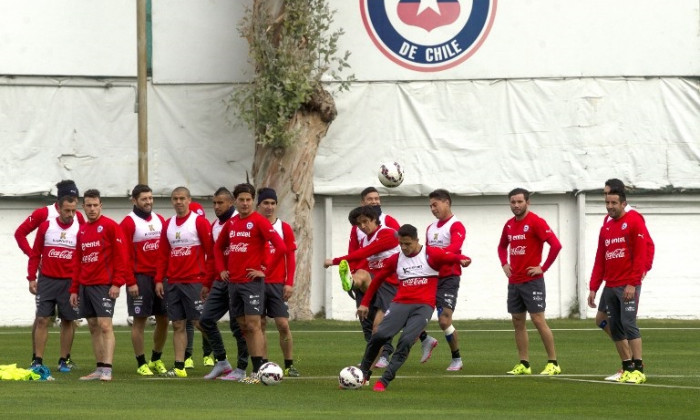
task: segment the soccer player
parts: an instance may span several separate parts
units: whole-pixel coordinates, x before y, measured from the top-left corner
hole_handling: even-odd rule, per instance
[[[230,316],[235,317],[244,330],[253,367],[250,377],[244,378],[243,382],[253,384],[259,383],[258,372],[263,360],[264,346],[261,327],[261,317],[265,314],[263,306],[265,287],[261,273],[265,272],[264,267],[274,267],[278,259],[282,259],[286,252],[285,244],[267,219],[254,210],[255,187],[247,183],[236,185],[233,192],[236,208],[239,214],[230,219],[223,227],[214,247],[216,269],[222,280],[229,282]],[[271,260],[265,248],[270,241],[277,251]],[[228,255],[224,254],[228,249]]]
[[[426,233],[427,245],[437,247],[454,254],[461,254],[461,250],[466,237],[466,230],[463,224],[453,213],[451,208],[452,200],[449,192],[444,189],[436,189],[429,194],[430,210],[437,220],[428,227]],[[458,371],[464,368],[460,353],[457,333],[451,322],[457,301],[461,272],[461,267],[458,263],[451,266],[444,266],[440,268],[438,287],[436,298],[436,304],[439,324],[444,333],[452,354],[452,359],[446,371]],[[422,346],[424,355],[429,354],[437,344],[437,339],[430,337],[423,340]],[[428,361],[422,359],[421,362]]]
[[[360,195],[360,206],[371,206],[377,211],[379,224],[398,230],[400,226],[397,220],[388,214],[383,212],[381,208],[381,198],[376,188],[371,186],[364,189]],[[348,255],[360,248],[363,240],[366,235],[357,226],[353,224],[350,233],[348,249]],[[372,334],[376,310],[374,305],[370,305],[370,312],[367,317],[359,321],[366,341],[368,341]],[[388,360],[393,351],[392,341],[388,341],[383,349],[382,353],[376,363],[375,367],[380,368],[385,368],[388,364]],[[346,290],[350,296],[354,298],[356,303],[356,309],[360,304],[365,293],[358,289]],[[356,271],[357,267],[349,266],[352,273]]]
[[[639,213],[624,210],[627,204],[625,191],[612,188],[605,197],[606,209],[612,220],[606,223],[601,227],[595,261],[589,287],[588,305],[592,308],[596,307],[595,296],[603,281],[605,285],[602,295],[602,300],[606,306],[612,338],[622,362],[623,373],[617,381],[638,384],[646,382],[642,357],[642,340],[636,321],[642,280],[646,271],[648,245],[646,235],[646,228]]]
[[[603,296],[601,294],[595,321],[598,326],[612,339],[607,313],[606,312],[607,308],[603,300]],[[645,272],[643,278],[646,277],[646,273],[651,270],[655,251],[655,245],[647,229],[645,235],[647,246]],[[607,180],[603,189],[604,197],[613,189],[620,191],[625,191],[625,185],[621,180],[614,178]],[[624,373],[624,369],[620,369],[614,374],[605,378],[605,381],[617,382]],[[631,205],[627,204],[625,208],[625,213],[633,212],[639,215],[646,230],[646,224],[642,215],[635,209]],[[631,351],[626,340],[622,340],[620,345],[626,347],[625,354],[631,357]],[[604,224],[612,220],[609,215],[605,215]]]
[[[215,270],[213,283],[209,288],[200,320],[203,336],[206,340],[204,348],[205,356],[216,360],[212,369],[204,378],[209,380],[218,378],[224,380],[239,381],[245,378],[248,361],[248,350],[244,335],[234,316],[230,316],[229,326],[237,342],[238,356],[236,369],[233,369],[228,360],[222,336],[218,328],[217,323],[229,310],[230,303],[228,282],[222,280]],[[211,227],[213,242],[217,240],[224,225],[234,216],[239,213],[235,210],[233,195],[228,189],[221,187],[215,192],[213,200],[214,210],[216,217]],[[228,249],[223,253],[228,256]],[[212,351],[214,356],[209,356]]]
[[[209,224],[204,217],[200,217],[189,208],[191,197],[189,189],[181,186],[174,189],[171,194],[171,202],[176,214],[165,222],[161,234],[159,244],[160,254],[155,281],[156,294],[161,298],[166,298],[168,319],[172,320],[174,353],[174,367],[166,372],[166,376],[182,378],[187,377],[185,366],[185,354],[187,343],[186,320],[193,321],[196,328],[200,328],[198,323],[202,310],[202,285],[212,273],[212,242]],[[163,283],[167,277],[167,286]]]
[[[439,269],[443,266],[457,264],[466,268],[472,260],[463,255],[449,253],[440,248],[423,246],[419,243],[417,229],[411,225],[403,225],[398,232],[399,241],[401,252],[392,255],[385,260],[382,269],[376,273],[357,311],[358,317],[363,318],[369,314],[368,305],[374,295],[388,278],[398,277],[398,290],[385,316],[367,344],[361,367],[367,382],[371,374],[371,365],[384,343],[403,330],[389,364],[381,377],[375,384],[374,391],[384,391],[405,361],[412,346],[429,321],[435,308]]]
[[[86,318],[89,326],[96,363],[96,370],[79,380],[91,380],[112,381],[112,365],[115,343],[112,321],[114,306],[122,285],[127,284],[127,291],[133,297],[139,294],[138,287],[127,273],[127,252],[121,230],[115,221],[101,214],[102,208],[101,196],[98,190],[92,188],[84,193],[83,206],[88,222],[80,226],[76,240],[76,249],[73,256],[74,271],[70,292],[70,302],[73,307],[79,307],[80,316]]]
[[[72,324],[78,317],[77,310],[71,306],[69,289],[73,275],[73,254],[75,250],[76,239],[80,224],[76,216],[78,197],[72,194],[63,196],[57,201],[59,216],[50,217],[39,225],[28,263],[29,292],[36,296],[36,307],[35,330],[33,336],[33,347],[34,351],[32,367],[43,365],[44,350],[47,342],[50,317],[55,315],[55,308],[58,308],[57,316],[61,319],[60,352],[58,367],[59,372],[70,372],[71,368],[67,361],[72,347]],[[67,325],[64,333],[63,323]],[[37,273],[41,269],[37,281]]]
[[[129,315],[133,317],[133,322],[131,328],[131,338],[137,363],[137,373],[144,376],[151,376],[155,373],[162,374],[168,372],[161,358],[167,336],[168,322],[166,304],[164,300],[156,295],[154,278],[156,274],[160,237],[163,225],[165,221],[161,215],[153,212],[153,197],[152,190],[148,185],[138,184],[133,189],[131,195],[133,209],[120,223],[127,250],[127,258],[130,269],[128,274],[138,286],[139,294],[135,297],[127,295],[127,306]],[[154,316],[156,321],[153,337],[153,347],[150,362],[146,362],[144,350],[144,332],[147,321],[150,316]]]
[[[57,203],[60,198],[70,195],[79,198],[79,192],[75,182],[71,180],[62,180],[56,184],[57,192],[57,199],[56,203],[34,210],[31,215],[18,226],[14,234],[17,244],[24,254],[31,258],[32,249],[26,237],[32,232],[38,228],[40,224],[49,219],[55,218],[59,216],[58,204]],[[70,321],[61,321],[60,328],[60,342],[69,348],[72,346],[75,330],[77,326],[76,322]],[[66,358],[66,364],[62,367],[59,362],[58,370],[63,372],[68,371],[74,367],[69,353]],[[81,224],[86,222],[81,212],[76,212],[77,221]],[[32,331],[33,343],[36,326],[36,319]],[[32,355],[32,364],[36,355]]]
[[[518,187],[508,193],[511,212],[515,215],[504,224],[498,247],[498,255],[504,272],[508,279],[508,289],[507,308],[512,317],[515,334],[515,339],[520,361],[508,374],[513,375],[531,375],[529,359],[529,340],[526,325],[526,310],[538,331],[548,356],[548,361],[541,375],[554,375],[562,373],[558,363],[553,335],[545,319],[546,293],[544,274],[553,264],[561,249],[560,242],[545,220],[529,210],[529,191]],[[541,266],[543,246],[546,241],[550,248],[546,261]]]
[[[293,339],[289,324],[289,314],[287,302],[293,293],[294,278],[296,266],[295,252],[297,248],[294,234],[291,226],[277,218],[276,214],[277,206],[277,198],[276,191],[271,188],[260,188],[258,192],[258,212],[267,218],[286,245],[286,253],[284,259],[277,259],[277,264],[267,268],[265,279],[265,297],[264,306],[267,317],[273,318],[279,334],[279,342],[284,358],[284,376],[299,377],[300,373],[293,364]],[[267,360],[266,317],[263,317],[261,326],[263,334],[265,354],[263,358]],[[275,246],[269,245],[269,250],[271,260],[276,251]]]

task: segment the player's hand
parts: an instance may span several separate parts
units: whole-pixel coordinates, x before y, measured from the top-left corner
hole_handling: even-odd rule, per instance
[[[591,291],[589,292],[588,301],[588,306],[591,308],[596,308],[597,306],[595,302],[596,293],[595,291]]]
[[[506,264],[502,266],[502,268],[506,276],[506,277],[510,278],[511,274],[511,268],[509,264]]]
[[[229,274],[228,270],[223,270],[225,271],[221,271],[220,276],[220,278],[224,281],[229,281]]]
[[[162,299],[164,298],[164,289],[163,284],[162,282],[158,282],[156,283],[155,284],[155,292],[158,297]]]
[[[250,268],[246,269],[247,273],[246,272],[246,277],[250,279],[260,278],[264,278],[266,274],[262,271]]]
[[[139,296],[139,292],[138,285],[134,284],[136,285],[129,286],[128,285],[127,290],[129,294],[132,298],[135,298]]]
[[[69,301],[71,306],[75,308],[76,307],[78,307],[79,302],[78,295],[75,293],[71,293],[70,296]]]
[[[285,302],[289,300],[293,294],[293,286],[285,285],[283,289],[283,299]]]
[[[331,259],[325,259],[324,264],[324,268],[327,268],[332,266],[333,264],[333,260]]]
[[[635,299],[636,293],[636,287],[631,285],[626,285],[623,291],[623,299],[626,301],[630,301]]]
[[[201,290],[200,297],[202,301],[206,301],[206,297],[207,298],[210,291],[209,287],[203,286]]]
[[[541,267],[539,266],[533,266],[527,268],[527,274],[532,277],[543,275],[543,271]]]
[[[357,316],[361,321],[366,319],[368,317],[369,309],[367,306],[361,305],[360,305],[357,310],[356,313]]]
[[[38,294],[37,293],[38,288],[37,285],[37,281],[35,280],[29,282],[29,292],[34,295]]]
[[[460,260],[460,264],[461,266],[466,268],[467,267],[471,264],[471,260],[470,258],[466,258],[468,259]]]
[[[108,294],[111,299],[116,299],[119,297],[120,293],[120,287],[114,285],[110,287]]]

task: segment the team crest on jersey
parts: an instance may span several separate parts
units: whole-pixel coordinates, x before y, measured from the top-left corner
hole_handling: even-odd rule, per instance
[[[523,228],[523,232],[528,232],[529,230],[529,225],[525,225]]]
[[[66,238],[66,232],[61,232],[60,235],[60,240],[65,240]]]
[[[427,72],[442,71],[458,65],[472,56],[481,46],[487,37],[493,24],[498,0],[359,0],[364,25],[375,46],[388,58],[403,67],[418,71]]]
[[[100,233],[103,231],[103,226],[101,225],[97,227],[97,232]]]
[[[246,228],[249,230],[253,228],[253,222],[249,222],[246,224]]]
[[[155,230],[153,225],[151,224],[148,225],[149,231],[154,232]]]
[[[626,222],[624,222],[621,227],[621,230],[625,230],[627,227],[628,226]]]

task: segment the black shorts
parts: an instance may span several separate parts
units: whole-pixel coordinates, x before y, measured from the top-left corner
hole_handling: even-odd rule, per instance
[[[167,308],[168,318],[172,321],[177,321],[186,320],[190,321],[199,320],[204,306],[201,297],[201,293],[202,283],[176,283],[174,284],[167,284],[166,292]]]
[[[397,290],[395,285],[384,282],[379,288],[376,293],[372,302],[372,306],[379,310],[383,312],[387,311],[396,294]]]
[[[265,283],[264,308],[265,313],[268,317],[275,318],[281,317],[284,318],[289,318],[288,304],[283,300],[284,284],[282,283]]]
[[[81,285],[79,292],[79,317],[84,318],[107,317],[112,318],[114,314],[114,309],[116,300],[109,297],[110,285]]]
[[[255,278],[253,281],[245,283],[229,283],[229,290],[230,306],[229,310],[230,316],[236,318],[248,315],[257,315],[264,316],[265,285],[262,278]]]
[[[135,317],[148,317],[152,315],[167,315],[167,306],[165,300],[157,296],[155,292],[155,285],[153,276],[137,273],[136,272],[135,276],[140,295],[134,298],[127,292],[127,306],[129,315]],[[168,286],[165,280],[163,283],[164,288]]]
[[[62,319],[71,321],[78,319],[78,309],[70,306],[70,291],[71,279],[63,279],[48,277],[40,274],[37,283],[37,293],[35,297],[36,307],[36,317],[50,317],[55,315],[55,308],[58,307],[58,317]]]
[[[527,312],[532,313],[537,313],[544,312],[546,308],[546,290],[544,278],[541,277],[524,283],[508,284],[508,290],[507,307],[509,313],[514,314]]]
[[[436,307],[444,309],[445,308],[450,309],[454,311],[457,302],[460,279],[460,276],[448,276],[439,279],[436,297]]]

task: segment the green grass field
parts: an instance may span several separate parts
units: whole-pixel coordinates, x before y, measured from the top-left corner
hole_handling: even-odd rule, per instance
[[[236,418],[392,418],[420,416],[458,418],[700,418],[700,321],[641,320],[648,384],[632,385],[603,382],[602,378],[617,371],[619,364],[612,342],[588,320],[551,320],[563,374],[557,377],[510,377],[504,374],[518,361],[510,321],[476,321],[456,322],[465,369],[455,374],[444,371],[451,357],[443,337],[428,364],[419,364],[419,346],[415,348],[386,393],[376,393],[367,388],[355,391],[338,390],[336,375],[342,367],[358,363],[365,349],[358,323],[318,320],[292,323],[295,345],[295,364],[302,373],[302,378],[285,378],[279,386],[269,387],[200,379],[209,370],[201,365],[200,334],[195,335],[195,367],[186,379],[144,378],[137,375],[128,329],[118,328],[113,382],[109,383],[80,382],[77,377],[92,370],[94,363],[87,327],[81,327],[76,335],[72,355],[78,370],[67,374],[54,372],[54,382],[0,382],[1,418],[9,418],[191,419]],[[0,333],[0,364],[28,365],[31,357],[30,328],[1,328]],[[543,369],[546,359],[537,331],[532,330],[530,335],[532,372]],[[45,358],[47,365],[54,370],[58,351],[58,328],[52,328]],[[282,362],[276,332],[268,334],[271,360]],[[228,333],[225,337],[229,355],[235,355],[235,341]],[[172,347],[169,341],[164,354],[165,364],[172,364]],[[439,338],[437,323],[432,322],[429,332]],[[380,377],[381,370],[375,370],[374,377]]]

